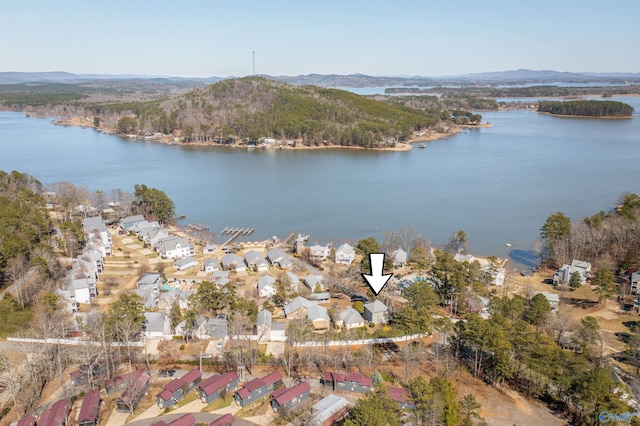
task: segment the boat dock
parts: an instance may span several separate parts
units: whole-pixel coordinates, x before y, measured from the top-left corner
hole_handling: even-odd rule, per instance
[[[249,235],[254,232],[254,228],[249,228],[229,227],[225,227],[221,232],[222,235],[227,235],[231,234],[231,236],[222,244],[222,248],[227,245],[237,237],[240,235]]]
[[[238,228],[234,227],[234,228],[229,227],[225,227],[221,232],[221,234],[230,234],[245,235],[249,235],[253,233],[254,232],[254,228]]]

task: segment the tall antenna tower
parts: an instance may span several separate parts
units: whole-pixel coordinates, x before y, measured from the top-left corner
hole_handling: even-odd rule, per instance
[[[255,76],[255,51],[252,51],[253,63],[253,74],[251,74]]]

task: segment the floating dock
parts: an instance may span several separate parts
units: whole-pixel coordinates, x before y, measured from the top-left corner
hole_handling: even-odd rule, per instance
[[[221,232],[221,234],[230,234],[245,235],[249,235],[253,233],[254,232],[254,228],[225,227]]]

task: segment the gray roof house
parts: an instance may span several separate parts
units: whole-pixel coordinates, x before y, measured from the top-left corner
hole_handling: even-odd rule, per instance
[[[246,263],[249,268],[261,272],[268,271],[269,264],[262,254],[254,250],[250,250],[246,252],[244,257]]]
[[[299,296],[284,305],[285,316],[288,318],[302,318],[307,316],[307,310],[309,307],[317,305],[317,302],[313,302],[303,297]]]
[[[590,276],[591,268],[591,263],[574,259],[571,264],[565,264],[553,274],[553,283],[557,285],[558,284],[565,284],[565,285],[570,283],[571,277],[574,273],[578,273],[581,278],[581,284],[584,284]]]
[[[147,273],[139,279],[137,283],[137,287],[148,286],[152,286],[157,289],[158,287],[161,276],[159,273]]]
[[[180,271],[188,269],[197,265],[197,263],[196,259],[190,256],[184,258],[178,259],[174,261],[173,265],[175,269]]]
[[[394,268],[400,268],[406,266],[407,260],[407,253],[399,247],[398,249],[391,253],[392,259],[393,264]]]
[[[631,294],[638,294],[638,290],[640,287],[640,271],[636,272],[633,272],[631,276]]]
[[[269,310],[263,309],[257,314],[256,332],[259,340],[266,340],[265,337],[268,338],[271,331],[272,319],[273,315]]]
[[[324,291],[323,280],[323,276],[321,275],[307,275],[303,280],[304,284],[312,291],[316,291],[317,287],[318,285],[320,290],[320,291]]]
[[[246,271],[246,267],[244,261],[240,256],[233,254],[225,254],[221,259],[223,269],[227,271],[244,272]]]
[[[540,294],[544,295],[547,300],[548,300],[551,307],[552,312],[556,312],[558,311],[558,307],[560,300],[558,295],[554,293],[535,291],[534,290],[533,295],[534,296]]]
[[[284,276],[286,276],[290,283],[290,287],[291,291],[298,292],[300,292],[301,289],[300,284],[300,280],[297,275],[296,275],[292,272],[288,271],[284,273]]]
[[[203,253],[206,254],[211,254],[215,252],[217,250],[218,246],[214,244],[207,244],[203,249]]]
[[[219,263],[217,259],[213,258],[208,258],[203,261],[203,267],[205,272],[214,272],[219,271]]]
[[[335,263],[343,265],[350,265],[355,258],[355,251],[353,247],[346,243],[338,247],[335,253]]]
[[[131,216],[128,216],[120,220],[120,225],[125,231],[129,231],[135,224],[140,222],[144,222],[145,220],[144,216],[140,215],[135,215]]]
[[[349,402],[343,397],[334,394],[330,394],[312,406],[313,417],[310,422],[310,426],[324,426],[331,425],[345,418],[349,412]]]
[[[162,257],[171,259],[187,257],[195,255],[195,247],[185,238],[174,236],[169,237],[158,241],[155,247],[158,252]]]
[[[143,286],[135,289],[135,293],[141,297],[143,305],[147,309],[153,309],[157,307],[159,300],[159,296],[158,287],[154,288],[153,286]]]
[[[144,312],[145,320],[143,327],[143,332],[146,337],[153,338],[161,338],[171,334],[171,322],[169,316],[163,312]]]
[[[343,326],[347,329],[357,328],[365,326],[365,321],[360,313],[351,307],[348,307],[342,311],[338,313],[337,318],[335,322],[337,327],[343,327]]]
[[[278,248],[273,248],[267,252],[267,257],[269,261],[272,265],[277,266],[282,269],[291,268],[293,264],[291,260],[283,251]]]
[[[367,321],[375,323],[375,324],[386,323],[388,319],[388,310],[387,306],[383,303],[376,299],[372,302],[368,303],[364,305],[364,314],[363,316]]]
[[[270,298],[276,294],[276,279],[269,275],[264,275],[258,280],[257,284],[258,292],[260,297],[265,297]]]
[[[313,305],[307,308],[307,317],[313,324],[315,330],[327,330],[330,326],[330,317],[326,308],[318,305]]]
[[[211,276],[210,280],[214,283],[219,287],[223,286],[228,283],[230,282],[229,275],[229,271],[225,270],[221,271],[215,271]]]

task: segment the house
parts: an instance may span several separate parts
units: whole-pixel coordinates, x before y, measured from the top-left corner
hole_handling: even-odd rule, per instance
[[[89,390],[83,397],[77,421],[77,426],[98,426],[100,418],[100,403],[101,401],[99,392],[96,390]]]
[[[300,292],[301,289],[300,284],[300,280],[297,275],[290,271],[286,271],[283,275],[281,279],[284,281],[288,280],[290,288],[291,291],[296,292]]]
[[[111,395],[131,385],[135,381],[137,377],[144,373],[144,370],[139,369],[132,372],[123,374],[115,377],[111,379],[105,381],[104,385],[105,391],[107,395]]]
[[[116,402],[116,407],[119,412],[127,412],[132,413],[135,409],[140,400],[146,393],[150,385],[150,376],[145,372],[141,370],[136,370],[140,372],[140,373],[131,377],[130,381],[126,384],[127,386]]]
[[[307,317],[313,324],[314,330],[327,330],[330,326],[330,317],[326,308],[318,305],[311,305],[307,310]]]
[[[355,251],[353,247],[346,243],[338,247],[335,253],[335,263],[348,266],[352,263],[355,258]]]
[[[217,374],[206,379],[200,382],[198,386],[198,394],[203,403],[208,404],[225,395],[236,390],[238,388],[239,380],[237,374],[234,372],[230,372],[222,375]]]
[[[144,312],[145,319],[143,326],[143,333],[148,338],[162,338],[171,335],[171,321],[169,316],[163,312]]]
[[[217,259],[213,258],[208,258],[203,261],[203,267],[205,272],[215,272],[219,271],[219,263]]]
[[[174,236],[169,236],[169,237],[159,240],[154,247],[158,252],[161,257],[169,259],[177,259],[195,255],[195,247],[185,238]]]
[[[631,294],[638,294],[638,290],[640,287],[640,271],[636,272],[633,272],[631,276]]]
[[[157,273],[146,273],[145,275],[140,278],[137,282],[137,287],[139,288],[143,286],[151,286],[155,289],[157,290],[158,288],[161,277],[161,274]]]
[[[334,394],[330,394],[312,406],[312,410],[313,416],[310,421],[310,426],[330,426],[344,419],[348,415],[350,408],[348,401],[343,397],[338,396]]]
[[[376,299],[375,301],[368,303],[364,305],[364,312],[363,316],[367,321],[372,322],[376,324],[383,324],[387,322],[388,316],[388,310],[387,306],[383,303]]]
[[[411,395],[409,391],[403,388],[396,387],[392,386],[388,386],[387,389],[389,393],[389,397],[393,400],[399,405],[400,409],[416,409],[416,404],[411,399]]]
[[[102,244],[105,249],[105,255],[111,255],[112,249],[112,240],[107,228],[101,216],[94,216],[92,217],[88,217],[83,220],[83,228],[85,232],[89,235],[89,238],[94,237],[99,238]]]
[[[340,391],[362,393],[366,393],[372,390],[372,379],[358,373],[351,373],[345,374],[330,372],[326,372],[321,379],[321,384],[326,388],[336,391]]]
[[[169,231],[163,228],[158,228],[153,227],[145,229],[139,232],[138,237],[140,239],[144,242],[151,245],[153,248],[157,245],[160,240],[166,239],[170,237]]]
[[[172,406],[187,395],[190,392],[201,382],[201,372],[197,369],[193,369],[185,374],[184,376],[174,379],[165,385],[164,385],[163,389],[156,397],[156,402],[159,408],[167,408]]]
[[[306,382],[301,382],[290,388],[283,387],[273,392],[271,403],[272,408],[282,416],[286,416],[300,406],[301,403],[310,398],[310,385]]]
[[[329,256],[330,252],[331,245],[322,246],[318,245],[314,245],[309,248],[309,254],[312,259],[318,261],[324,260]]]
[[[321,292],[317,293],[314,293],[310,294],[309,298],[311,301],[315,301],[318,303],[328,303],[330,302],[330,298],[331,296],[329,292]]]
[[[557,312],[559,303],[560,300],[558,295],[554,293],[535,291],[534,290],[533,295],[534,296],[540,294],[544,295],[547,300],[548,300],[551,307],[551,311],[553,312]]]
[[[398,248],[398,249],[392,252],[391,255],[392,260],[394,269],[395,268],[401,268],[405,266],[406,266],[407,260],[407,254],[402,248]]]
[[[269,336],[269,340],[274,341],[286,341],[286,322],[280,321],[278,322],[272,322]]]
[[[19,419],[16,426],[35,426],[36,422],[36,418],[32,416],[26,415]]]
[[[307,316],[307,309],[312,306],[317,305],[317,302],[313,302],[303,297],[299,296],[284,305],[285,316],[290,319],[301,318]]]
[[[210,279],[212,283],[216,284],[217,287],[221,287],[230,282],[229,275],[229,271],[225,270],[221,271],[214,271]]]
[[[250,250],[245,253],[244,259],[246,264],[248,268],[254,270],[258,272],[264,272],[268,271],[269,264],[262,254],[254,250]]]
[[[273,248],[267,252],[267,258],[271,264],[280,268],[281,269],[287,269],[292,267],[293,265],[291,260],[281,249],[277,248]]]
[[[140,222],[144,222],[145,220],[144,216],[140,215],[134,215],[132,216],[128,216],[120,220],[120,227],[124,230],[128,232],[132,229],[134,225]]]
[[[271,331],[272,321],[272,314],[269,310],[263,309],[257,315],[256,329],[256,333],[258,337],[258,341],[265,338],[269,337]]]
[[[68,423],[68,417],[71,407],[71,403],[67,400],[59,400],[41,414],[37,422],[37,426],[66,426]]]
[[[245,407],[258,400],[266,396],[272,392],[276,386],[282,386],[282,375],[278,370],[264,377],[254,379],[246,383],[242,388],[235,392],[234,399],[239,406]]]
[[[257,285],[259,296],[262,297],[270,298],[276,294],[276,279],[269,275],[264,275],[258,280]]]
[[[166,423],[162,420],[159,421],[152,424],[152,426],[195,426],[197,422],[193,414],[189,413],[190,414],[185,414],[179,417],[168,423]]]
[[[225,271],[246,272],[246,267],[244,261],[240,256],[231,253],[224,255],[221,259],[222,266]]]
[[[206,336],[211,339],[216,340],[224,340],[228,339],[228,325],[227,318],[220,315],[215,318],[211,318],[207,321],[206,330]]]
[[[207,244],[203,249],[203,254],[213,254],[217,250],[218,246],[214,244]]]
[[[235,420],[234,416],[231,414],[225,414],[217,419],[210,423],[209,422],[209,426],[230,426],[234,424]]]
[[[323,285],[323,276],[321,275],[307,275],[303,280],[304,284],[313,292],[318,291],[324,291],[325,289]]]
[[[174,268],[179,271],[186,270],[190,268],[194,267],[198,264],[197,263],[196,259],[190,256],[184,258],[178,259],[173,263]]]
[[[589,277],[590,279],[591,265],[589,262],[574,259],[571,264],[565,264],[553,274],[553,281],[554,285],[569,285],[571,278],[574,273],[579,273],[581,280],[581,284],[584,284]]]
[[[335,321],[336,326],[341,327],[345,327],[347,330],[355,328],[364,327],[365,325],[365,321],[360,313],[351,307],[348,307],[342,311],[338,313],[337,318]]]

